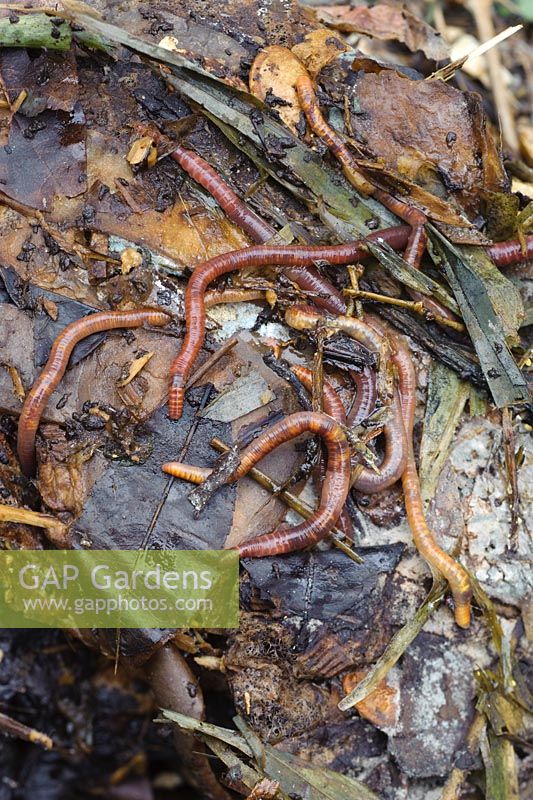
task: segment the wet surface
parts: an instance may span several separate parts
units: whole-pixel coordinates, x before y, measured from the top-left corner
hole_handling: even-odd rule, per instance
[[[338,620],[342,614],[354,620],[373,616],[372,604],[374,599],[379,602],[377,584],[379,576],[391,573],[399,560],[403,549],[402,545],[395,545],[387,548],[364,548],[356,551],[364,558],[364,564],[355,564],[342,553],[334,550],[327,552],[313,551],[301,554],[297,553],[279,558],[245,559],[243,563],[254,584],[260,591],[261,595],[279,603],[282,612],[301,616],[306,619],[315,618],[324,621]]]
[[[178,457],[194,418],[195,409],[186,403],[183,419],[178,424],[169,420],[165,408],[159,409],[137,434],[151,453],[143,464],[132,465],[109,462],[105,471],[94,487],[81,516],[74,525],[73,532],[77,542],[90,541],[93,549],[135,549],[143,546],[150,549],[220,549],[223,545],[232,522],[235,487],[222,487],[212,498],[207,509],[196,520],[193,507],[187,498],[194,486],[184,481],[172,480],[161,471],[161,464]],[[215,436],[228,439],[228,424],[203,420],[199,424],[190,445],[190,452],[194,454],[194,463],[200,466],[211,466],[216,456],[208,442]],[[159,504],[165,500],[154,524]],[[170,483],[167,499],[165,490]]]

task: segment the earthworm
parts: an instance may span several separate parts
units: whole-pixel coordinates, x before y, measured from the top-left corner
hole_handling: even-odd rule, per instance
[[[354,157],[340,136],[328,124],[321,113],[311,77],[302,75],[297,79],[295,87],[301,107],[311,128],[316,135],[325,142],[341,164],[345,175],[355,188],[363,194],[374,197],[397,216],[411,226],[403,258],[414,267],[419,268],[421,260],[427,244],[427,235],[425,229],[426,215],[416,208],[396,198],[369,182],[361,172]],[[446,319],[456,319],[451,312],[432,298],[409,289],[409,294],[416,300],[422,302],[427,310]]]
[[[494,244],[486,248],[489,256],[498,267],[506,267],[526,261],[533,260],[533,235],[529,235],[525,237],[525,252],[522,248],[522,243],[518,240],[510,240]]]
[[[239,289],[225,289],[222,291],[214,290],[206,292],[204,298],[205,307],[210,308],[219,304],[261,301],[265,301],[267,290]]]
[[[409,223],[413,230],[405,232],[408,238],[405,244],[407,262],[417,265],[425,247],[426,237],[422,226],[425,220],[423,213],[374,186],[362,176],[349,150],[340,137],[326,122],[321,114],[311,80],[303,76],[298,81],[296,87],[302,107],[314,132],[327,143],[329,147],[349,173],[356,172],[361,182],[357,187],[365,194],[373,196],[401,219]],[[230,187],[202,157],[172,141],[173,150],[170,155],[196,182],[212,195],[231,221],[238,225],[255,243],[262,244],[275,236],[276,230],[246,205]],[[487,248],[488,254],[497,266],[508,266],[533,258],[533,235],[526,236],[526,254],[523,253],[521,243],[517,240],[498,243]],[[304,270],[296,268],[287,273],[302,289],[323,294],[329,292],[334,288],[320,274],[316,269],[310,265]],[[165,137],[152,125],[149,133],[156,144],[166,141]],[[332,313],[344,313],[342,308],[327,308]],[[387,229],[381,232],[386,242],[387,238]],[[335,290],[339,300],[343,297]],[[443,313],[439,304],[438,313]],[[310,282],[305,285],[306,277]],[[404,247],[403,243],[397,249]]]
[[[350,369],[349,374],[356,387],[356,394],[355,399],[347,415],[347,422],[349,426],[356,426],[368,418],[375,408],[377,397],[377,383],[375,371],[366,365],[360,372]]]
[[[196,267],[188,282],[185,295],[185,315],[187,328],[181,351],[170,368],[169,415],[171,419],[179,419],[182,413],[186,379],[200,351],[205,336],[205,307],[204,294],[209,284],[218,277],[232,271],[248,268],[272,265],[283,267],[290,266],[305,266],[316,260],[327,261],[332,264],[346,264],[365,257],[367,253],[364,240],[345,244],[322,246],[296,246],[259,245],[223,254],[213,258]],[[368,235],[367,240],[375,241],[381,238],[393,247],[400,247],[406,242],[410,229],[405,225]]]
[[[468,627],[470,622],[470,601],[472,594],[471,582],[467,573],[455,560],[438,546],[425,518],[413,446],[413,433],[416,398],[416,376],[410,351],[404,339],[396,333],[391,331],[383,321],[370,314],[366,318],[379,336],[387,337],[392,347],[392,360],[397,370],[400,411],[400,422],[404,422],[402,442],[404,467],[401,476],[407,516],[417,550],[429,565],[445,576],[450,586],[455,604],[455,618],[458,625],[464,628]],[[320,319],[320,315],[310,309],[296,306],[287,311],[286,318],[289,325],[309,327]],[[350,321],[360,324],[360,320],[346,317],[347,322],[343,324],[342,317],[334,321],[336,326],[341,319],[341,329],[348,333],[352,326]],[[354,334],[358,332],[359,324],[354,329]]]
[[[249,208],[207,162],[201,156],[172,141],[173,150],[170,155],[196,182],[212,195],[230,220],[237,225],[257,244],[262,244],[272,239],[277,233],[275,229]],[[332,313],[344,313],[345,305],[342,294],[325,279],[313,265],[309,264],[305,269],[289,268],[285,274],[304,291],[316,293],[316,304]],[[156,144],[169,141],[153,126],[149,126],[146,130]]]
[[[385,454],[377,473],[364,466],[353,485],[355,489],[369,494],[378,492],[389,487],[399,480],[405,468],[406,460],[406,446],[400,399],[395,389],[390,406],[390,417],[384,427]],[[383,336],[363,321],[353,317],[337,317],[332,323],[336,329],[342,331],[379,355],[382,350]],[[324,318],[317,312],[307,306],[296,305],[287,310],[285,320],[289,326],[301,330],[313,328]],[[305,384],[305,378],[301,381]]]
[[[137,328],[145,324],[160,326],[167,324],[171,318],[168,313],[156,309],[147,308],[138,310],[122,311],[107,311],[91,314],[67,325],[54,341],[46,364],[26,397],[19,417],[17,447],[18,457],[24,474],[31,478],[35,471],[35,438],[41,416],[50,397],[60,382],[66,370],[70,356],[76,344],[93,333],[120,328]]]
[[[444,576],[448,582],[454,599],[456,624],[466,629],[470,623],[470,602],[472,595],[471,581],[467,573],[456,560],[440,548],[435,541],[433,533],[427,524],[421,496],[420,485],[413,448],[413,433],[416,398],[416,376],[410,351],[404,339],[395,332],[391,332],[383,321],[372,317],[371,324],[384,335],[389,335],[394,348],[392,358],[397,371],[403,421],[406,435],[407,454],[406,465],[402,477],[402,485],[404,493],[406,512],[416,548],[429,565]]]
[[[322,115],[310,76],[301,75],[297,80],[295,86],[299,101],[309,125],[315,134],[326,143],[328,147],[340,162],[347,178],[358,191],[365,195],[375,197],[386,207],[412,227],[406,251],[406,260],[415,266],[419,263],[426,245],[426,236],[423,227],[427,217],[417,209],[392,196],[388,193],[376,187],[364,177],[350,151],[340,136],[328,124]]]
[[[194,152],[173,141],[168,140],[155,126],[149,126],[149,133],[155,144],[168,143],[173,149],[169,154],[172,159],[177,162],[188,175],[208,192],[213,197],[231,220],[256,242],[260,243],[268,241],[275,234],[275,230],[257,214],[248,207],[218,174],[208,162]]]
[[[324,412],[330,416],[341,425],[346,425],[346,414],[344,406],[340,398],[332,385],[328,380],[324,378],[322,387],[323,393],[322,399]],[[310,369],[302,365],[292,365],[291,370],[306,388],[308,391],[312,392],[313,386],[313,374]]]
[[[306,432],[318,434],[323,438],[327,451],[327,468],[322,488],[319,506],[310,518],[291,528],[281,527],[267,534],[253,538],[238,547],[241,557],[262,557],[286,553],[305,548],[324,538],[335,524],[340,515],[346,500],[350,481],[350,450],[342,427],[330,417],[322,413],[301,411],[288,416],[265,431],[241,452],[240,463],[227,482],[234,482],[245,475],[258,461],[278,446]],[[189,465],[183,465],[178,462],[170,462],[162,466],[163,471],[176,477],[196,475],[201,483],[202,474],[190,469]]]
[[[323,408],[324,412],[330,416],[341,425],[346,425],[346,414],[344,406],[340,398],[331,383],[325,377],[322,382],[322,394]],[[312,392],[313,386],[313,374],[310,369],[302,365],[292,365],[291,370],[309,392]],[[346,508],[343,509],[337,521],[336,526],[343,534],[349,538],[353,538],[353,526],[351,518]],[[323,460],[320,458],[320,480],[324,479],[324,467]]]

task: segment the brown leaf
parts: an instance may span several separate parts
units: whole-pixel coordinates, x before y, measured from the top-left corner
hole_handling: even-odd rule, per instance
[[[252,65],[249,76],[250,92],[261,100],[276,109],[284,123],[292,130],[296,132],[301,113],[296,91],[294,87],[297,79],[301,76],[307,76],[307,70],[300,60],[288,49],[277,45],[264,48],[258,55]]]
[[[363,6],[353,7],[349,5],[329,6],[318,7],[316,11],[321,19],[341,31],[362,33],[383,40],[390,40],[402,42],[412,52],[422,50],[428,59],[439,60],[448,58],[449,52],[447,47],[438,31],[433,28],[403,7],[390,6],[386,4],[379,4],[370,8]]]
[[[128,162],[132,165],[140,164],[149,155],[152,145],[152,138],[148,136],[144,136],[135,140],[134,140],[126,157]]]
[[[52,320],[56,321],[58,317],[58,311],[57,304],[53,301],[47,298],[43,298],[42,303],[43,307]]]
[[[321,28],[313,31],[305,36],[304,41],[294,46],[291,50],[305,66],[310,74],[314,76],[318,74],[322,69],[326,65],[337,58],[339,54],[349,49],[346,43],[340,38],[336,36],[329,30],[325,28]]]
[[[123,250],[120,257],[121,261],[121,270],[123,275],[129,274],[132,269],[141,265],[142,263],[142,254],[136,249],[132,247],[128,247]]]
[[[379,683],[377,688],[355,706],[361,716],[380,728],[391,728],[396,724],[399,717],[398,690],[387,683],[386,678]],[[348,693],[367,675],[367,670],[357,670],[346,675],[343,679],[343,690]]]
[[[23,104],[22,113],[27,117],[34,117],[47,110],[54,111],[72,111],[78,98],[79,89],[75,56],[73,51],[44,53],[32,60],[25,49],[5,49],[0,52],[0,70],[10,101],[14,103],[24,89],[28,94]]]
[[[8,145],[0,150],[0,177],[3,192],[8,196],[30,207],[44,210],[50,207],[55,197],[75,197],[86,191],[85,118],[81,107],[76,106],[73,112],[57,111],[45,111],[32,119],[28,119],[19,114],[14,116],[10,129]]]
[[[411,80],[391,70],[383,70],[377,74],[358,73],[353,93],[359,107],[357,114],[352,114],[352,128],[357,139],[377,160],[376,168],[384,174],[389,170],[435,196],[434,218],[443,220],[451,199],[473,219],[480,213],[483,200],[483,190],[495,192],[507,191],[507,180],[500,155],[487,127],[479,96],[472,93],[464,93],[441,81],[427,81]],[[421,197],[422,203],[430,201]]]
[[[130,364],[126,376],[118,382],[117,386],[123,387],[127,386],[143,368],[153,356],[155,352],[150,351],[135,359]]]

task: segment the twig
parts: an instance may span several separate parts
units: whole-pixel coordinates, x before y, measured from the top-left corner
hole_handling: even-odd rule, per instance
[[[53,749],[53,740],[47,735],[32,728],[27,726],[20,722],[0,712],[0,730],[10,735],[28,742],[35,743],[40,745],[47,750]]]
[[[461,788],[470,770],[457,767],[454,767],[447,779],[441,794],[440,800],[459,800],[461,793]],[[465,744],[465,748],[468,754],[472,756],[476,753],[479,748],[480,740],[486,725],[486,721],[484,715],[478,712],[475,716],[471,726],[467,734]]]
[[[422,301],[410,301],[363,290],[350,288],[343,289],[343,294],[347,296],[359,299],[364,299],[405,308],[424,317],[432,320],[461,332],[465,332],[465,327],[461,322],[443,317],[443,316],[426,309]]]
[[[187,383],[187,388],[191,387],[201,379],[212,367],[215,363],[238,343],[238,338],[234,336],[229,339],[206,360],[203,365],[198,368],[189,379]]]
[[[25,524],[45,529],[48,537],[53,544],[60,548],[68,548],[67,540],[69,527],[51,515],[44,514],[26,509],[8,505],[0,504],[0,523],[5,522],[12,522]]]
[[[486,56],[492,91],[496,108],[498,113],[504,145],[517,154],[519,145],[514,116],[511,107],[509,92],[502,79],[502,72],[503,68],[499,48],[492,47],[486,51]],[[495,31],[492,16],[492,0],[470,0],[470,8],[475,20],[480,40],[484,41],[492,39],[495,35]]]

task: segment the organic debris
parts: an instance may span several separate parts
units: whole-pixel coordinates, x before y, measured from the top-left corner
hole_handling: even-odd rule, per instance
[[[4,549],[242,550],[239,629],[73,629],[65,632],[0,630],[1,800],[31,797],[189,798],[417,800],[526,797],[533,707],[527,685],[531,543],[531,258],[533,250],[530,48],[527,4],[454,3],[300,4],[292,0],[178,0],[173,4],[66,0],[57,6],[39,2],[0,7],[0,540]],[[34,476],[24,464],[25,415],[58,337],[104,311],[108,321],[138,309],[156,309],[155,326],[99,330],[77,342],[56,389],[38,405]],[[160,470],[169,460],[204,469],[196,488]],[[259,441],[264,455],[271,440],[283,441],[234,484],[234,471]],[[276,530],[270,555],[248,558],[247,542]],[[378,481],[378,492],[361,490],[363,470]],[[395,458],[403,483],[383,480]],[[343,513],[319,526],[340,495]],[[284,553],[296,529],[302,549]]]

